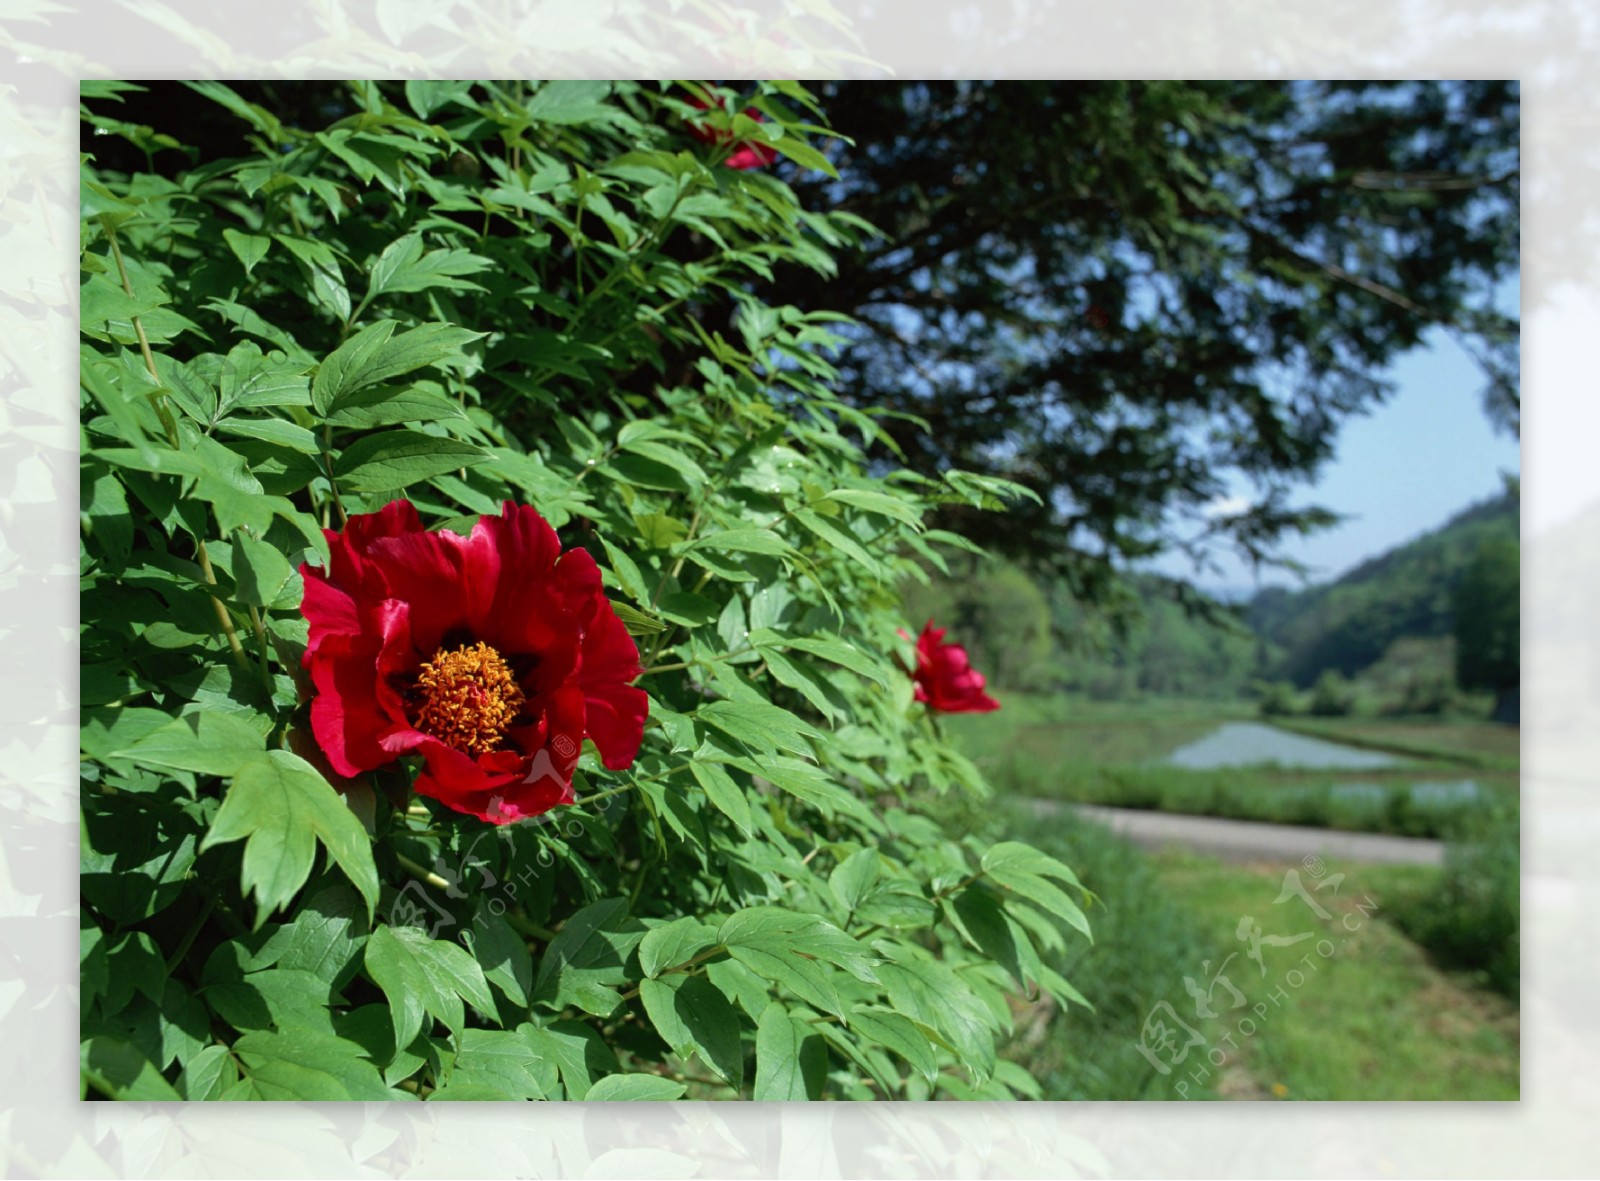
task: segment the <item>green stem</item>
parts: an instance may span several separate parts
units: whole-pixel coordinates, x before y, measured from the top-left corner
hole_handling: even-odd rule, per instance
[[[508,909],[503,916],[509,925],[523,935],[548,943],[555,938],[556,933],[533,923],[521,915]]]
[[[690,959],[679,964],[662,970],[657,976],[672,974],[694,975],[699,974],[707,960],[726,952],[726,947],[720,943],[699,953]],[[636,986],[622,995],[621,1000],[626,1001],[639,995],[640,987]]]
[[[214,593],[209,596],[226,638],[230,649],[236,661],[244,671],[249,672],[251,668],[250,662],[234,627],[231,616],[219,597]],[[217,583],[204,541],[196,537],[197,557],[205,580],[211,587],[216,587]]]
[[[440,876],[404,855],[396,852],[395,857],[400,866],[413,876],[437,888],[448,891],[452,888],[450,883]]]
[[[322,456],[326,476],[334,506],[338,511],[341,529],[347,524],[348,518],[341,499],[333,472],[333,462],[331,456],[331,448],[332,428],[330,424],[324,424]]]
[[[254,605],[249,605],[249,612],[260,655],[260,669],[262,681],[270,704],[274,688],[270,670],[269,656],[270,650],[261,615]]]
[[[218,596],[211,593],[211,601],[235,659],[248,673],[250,664],[234,628],[230,614]],[[114,229],[108,217],[102,216],[101,222],[107,236],[125,293],[132,299],[135,293]],[[162,383],[140,316],[130,316],[147,371],[158,388]],[[180,450],[180,439],[166,400],[156,395],[153,401],[173,450]],[[217,584],[204,541],[196,537],[198,559],[206,582],[214,588]]]

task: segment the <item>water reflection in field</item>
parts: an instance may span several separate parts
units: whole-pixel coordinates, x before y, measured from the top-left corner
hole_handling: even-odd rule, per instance
[[[1173,752],[1165,761],[1170,765],[1193,769],[1205,769],[1270,764],[1291,767],[1355,770],[1384,769],[1400,765],[1397,757],[1385,753],[1345,746],[1251,722],[1230,722],[1222,725],[1208,735]]]

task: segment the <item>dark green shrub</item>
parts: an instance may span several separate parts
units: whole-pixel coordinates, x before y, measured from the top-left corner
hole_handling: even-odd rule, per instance
[[[1520,994],[1520,822],[1515,804],[1502,803],[1462,813],[1460,836],[1449,844],[1443,873],[1437,886],[1428,894],[1404,902],[1395,914],[1402,929],[1445,965],[1480,972],[1489,986],[1515,1000]]]

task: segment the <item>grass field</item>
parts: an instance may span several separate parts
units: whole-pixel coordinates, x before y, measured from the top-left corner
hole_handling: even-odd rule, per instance
[[[1097,941],[1058,966],[1096,1005],[1096,1011],[1020,1012],[1011,1052],[1055,1099],[1195,1099],[1512,1100],[1518,1098],[1516,731],[1487,723],[1324,718],[1293,725],[1304,734],[1400,754],[1398,767],[1379,771],[1317,771],[1262,767],[1199,771],[1161,765],[1160,759],[1225,722],[1255,718],[1248,705],[1178,702],[1098,704],[1003,694],[1000,713],[943,719],[1004,799],[1028,796],[1454,839],[1445,868],[1330,864],[1321,875],[1289,864],[1236,865],[1179,853],[1145,857],[1104,829],[1071,816],[1013,822],[1013,831],[1069,862],[1103,901],[1089,912]],[[1138,1049],[1153,1011],[1171,1031],[1183,1019],[1204,1039],[1164,1075]],[[1486,790],[1484,800],[1427,805],[1412,785],[1468,780]],[[1219,981],[1211,993],[1215,1017],[1199,1018],[1185,976],[1203,991],[1219,971],[1240,991],[1240,1005]],[[1247,916],[1264,937],[1257,965],[1238,933]],[[1326,918],[1284,885],[1290,868]],[[1338,887],[1312,888],[1343,871]]]
[[[1276,906],[1288,865],[1235,866],[1192,856],[1167,854],[1155,859],[1160,880],[1190,905],[1216,964],[1246,948],[1235,936],[1242,916],[1252,916],[1267,934],[1290,938],[1312,930],[1318,936],[1287,947],[1261,947],[1265,973],[1239,953],[1226,970],[1249,1004],[1226,1013],[1231,998],[1219,988],[1213,1005],[1220,1017],[1198,1025],[1214,1044],[1231,1031],[1236,1048],[1223,1044],[1226,1059],[1216,1070],[1216,1094],[1224,1098],[1407,1100],[1515,1100],[1519,1094],[1519,1017],[1516,1005],[1465,975],[1440,969],[1394,925],[1387,913],[1431,887],[1439,871],[1418,867],[1330,866],[1322,881],[1343,869],[1337,890],[1311,893],[1331,918],[1322,921],[1296,895]],[[1252,1037],[1242,1035],[1237,1017],[1257,1017]],[[1175,981],[1174,1007],[1188,1000],[1181,981]],[[1308,873],[1300,868],[1303,885],[1312,886]]]
[[[1147,857],[1097,825],[1067,817],[1028,829],[1029,840],[1070,863],[1102,901],[1089,911],[1097,935],[1093,946],[1076,945],[1059,967],[1096,1007],[1060,1012],[1046,1004],[1020,1010],[1010,1056],[1041,1082],[1045,1099],[1112,1100],[1513,1100],[1519,1096],[1519,1018],[1516,1004],[1484,986],[1478,975],[1445,969],[1404,935],[1394,919],[1436,890],[1441,871],[1429,867],[1327,865],[1320,876],[1293,864],[1232,865],[1183,853]],[[1164,1074],[1138,1050],[1147,1017],[1154,1012],[1173,1030],[1181,1019],[1205,1040],[1190,1050]],[[1212,1019],[1198,1017],[1185,978],[1210,989],[1214,973],[1228,977],[1242,1002],[1219,982],[1212,990]],[[1296,891],[1279,903],[1290,868],[1328,918],[1318,917]],[[1257,965],[1238,933],[1247,915],[1264,936]],[[1292,945],[1274,946],[1270,939],[1296,939]]]

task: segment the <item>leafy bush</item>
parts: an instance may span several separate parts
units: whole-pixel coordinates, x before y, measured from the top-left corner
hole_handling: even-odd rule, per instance
[[[1258,682],[1257,689],[1259,701],[1259,711],[1263,717],[1274,717],[1291,716],[1300,711],[1298,696],[1292,683],[1287,681]]]
[[[681,85],[354,83],[345,102],[291,119],[221,83],[194,84],[193,102],[218,102],[240,119],[237,144],[206,156],[182,147],[182,128],[133,127],[115,118],[123,83],[86,83],[82,245],[82,1057],[85,1094],[136,1099],[898,1098],[1032,1094],[1031,1079],[996,1060],[1012,993],[1076,994],[1045,959],[1088,931],[1068,866],[1021,843],[948,835],[915,806],[928,792],[984,793],[981,778],[914,703],[895,584],[961,540],[921,528],[923,512],[942,502],[1000,509],[1015,486],[952,472],[937,481],[864,465],[879,424],[831,395],[830,317],[757,302],[745,284],[783,265],[830,273],[831,254],[868,228],[844,213],[800,208],[782,170],[828,168],[802,87],[764,83],[750,96]],[[571,653],[614,613],[633,636],[649,701],[636,756],[615,734],[563,751],[552,718],[521,715],[540,667],[494,666],[525,686],[495,699],[530,732],[524,752],[577,760],[558,785],[574,801],[502,826],[412,791],[418,760],[374,744],[364,764],[328,748],[350,686],[307,680],[305,597],[330,562],[330,539],[373,530],[371,514],[403,498],[432,534],[392,539],[388,552],[465,554],[507,501],[536,508],[581,578],[588,551],[609,600],[542,614],[535,586],[502,592],[479,565],[413,588],[409,610],[447,613],[457,596],[564,651],[593,738],[603,703]],[[422,672],[374,651],[365,690],[416,724]],[[482,634],[430,662],[434,679],[489,677]],[[471,754],[494,764],[498,731]]]
[[[1309,708],[1310,715],[1321,717],[1337,717],[1350,715],[1355,709],[1355,694],[1349,682],[1335,670],[1326,670],[1318,678],[1312,692]]]
[[[1080,1006],[1054,1014],[1036,1039],[1015,1042],[1005,1050],[1038,1078],[1044,1098],[1055,1100],[1180,1099],[1173,1086],[1182,1075],[1162,1076],[1138,1050],[1144,1020],[1158,1002],[1170,1000],[1176,972],[1203,964],[1213,949],[1202,939],[1198,922],[1182,900],[1164,886],[1152,861],[1104,827],[1061,811],[1048,817],[1014,814],[1008,817],[1012,830],[1041,849],[1074,865],[1084,883],[1104,904],[1092,910],[1100,936],[1092,946],[1073,946],[1053,955],[1050,962],[1093,998],[1093,1009]]]
[[[1448,844],[1444,868],[1436,887],[1426,895],[1406,900],[1394,916],[1403,930],[1447,965],[1481,972],[1488,985],[1515,1000],[1520,996],[1520,827],[1517,809],[1509,804],[1473,810],[1459,837]]]

